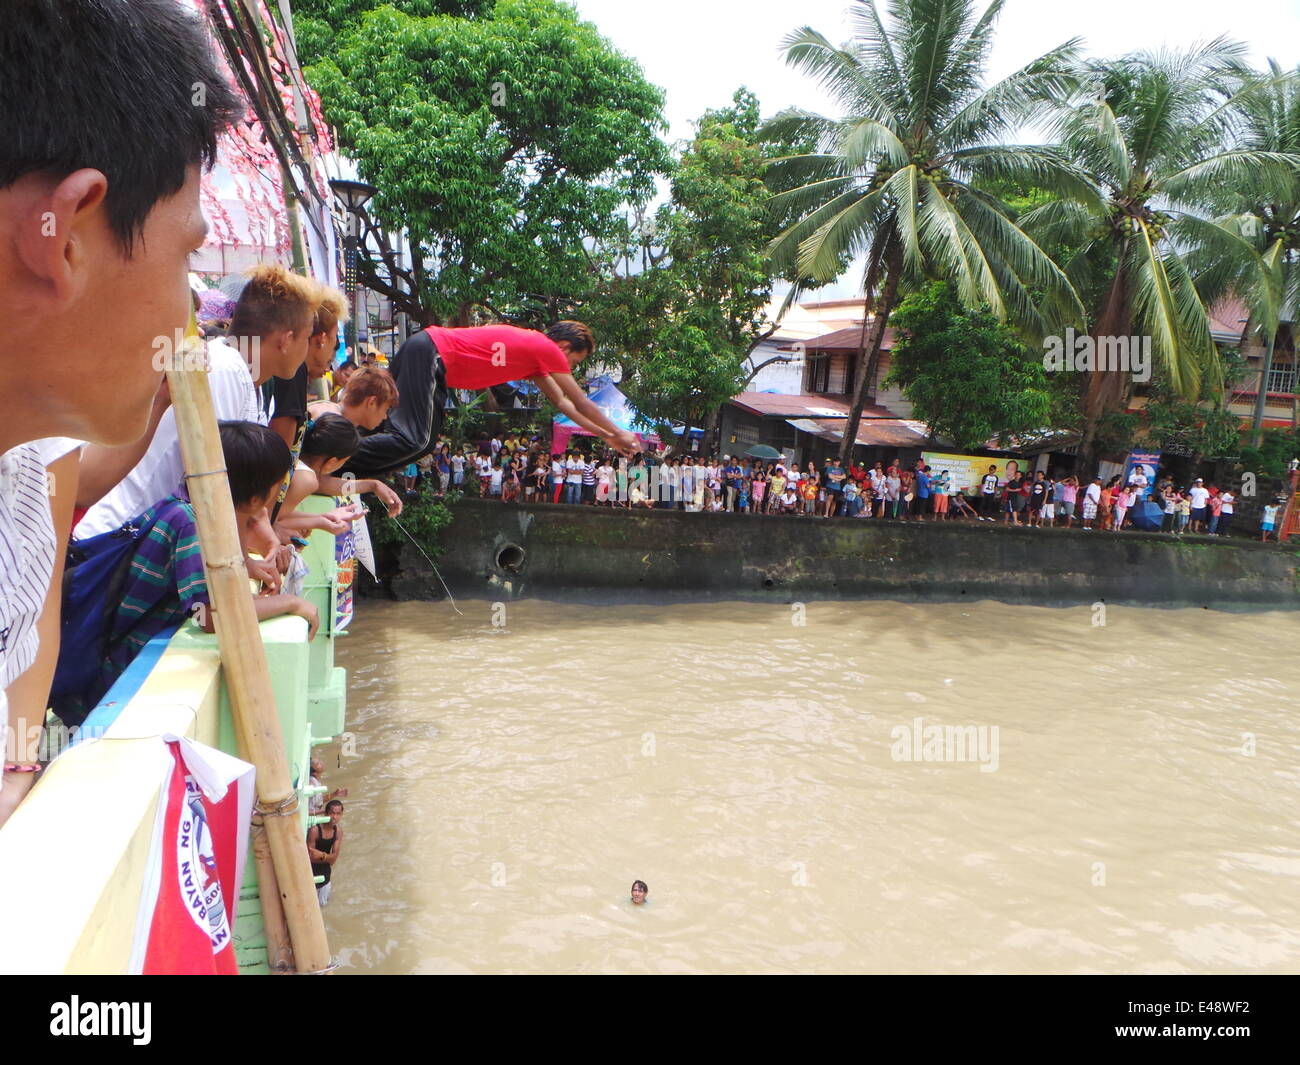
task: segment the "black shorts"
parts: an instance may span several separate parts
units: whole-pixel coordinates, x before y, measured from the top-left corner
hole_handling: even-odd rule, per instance
[[[430,335],[422,330],[406,340],[392,360],[390,369],[399,393],[399,404],[377,432],[363,437],[357,450],[338,472],[340,476],[347,472],[361,478],[386,474],[414,462],[435,447],[442,426],[448,394],[442,362]]]

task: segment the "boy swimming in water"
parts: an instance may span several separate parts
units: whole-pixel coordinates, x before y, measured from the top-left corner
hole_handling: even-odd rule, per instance
[[[636,880],[631,887],[631,902],[635,905],[644,905],[646,902],[646,897],[648,893],[648,887],[644,881]]]

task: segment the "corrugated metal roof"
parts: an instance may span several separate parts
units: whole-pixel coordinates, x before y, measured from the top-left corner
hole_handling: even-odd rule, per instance
[[[856,444],[864,446],[895,447],[926,447],[930,443],[925,424],[908,419],[890,418],[864,418],[857,429]],[[789,419],[788,423],[797,429],[836,443],[843,439],[845,423],[842,419],[815,419]]]
[[[803,394],[796,395],[758,392],[743,392],[732,398],[730,402],[760,416],[775,416],[811,418],[847,418],[850,408],[847,402],[824,396]],[[897,413],[879,404],[872,404],[864,407],[863,418],[898,418]]]
[[[846,328],[841,328],[801,342],[806,352],[857,352],[862,346],[862,324],[857,324]],[[891,350],[894,342],[894,331],[890,328],[886,328],[881,347],[882,352]]]

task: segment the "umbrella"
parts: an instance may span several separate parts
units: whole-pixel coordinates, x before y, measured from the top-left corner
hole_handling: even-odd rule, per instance
[[[769,445],[758,444],[750,447],[743,453],[747,456],[762,459],[774,460],[783,458],[782,453]]]

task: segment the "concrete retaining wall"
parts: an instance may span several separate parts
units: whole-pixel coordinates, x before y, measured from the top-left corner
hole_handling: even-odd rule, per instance
[[[938,601],[968,598],[1055,605],[1106,602],[1229,609],[1298,608],[1297,568],[1300,546],[1156,534],[996,528],[984,523],[907,524],[854,519],[814,519],[542,505],[520,506],[469,499],[457,503],[455,520],[445,533],[439,568],[453,595],[499,599],[529,597],[605,602],[621,599],[750,599],[784,602],[799,598],[879,598]],[[388,586],[397,598],[438,598],[442,590],[424,560],[407,547]]]

